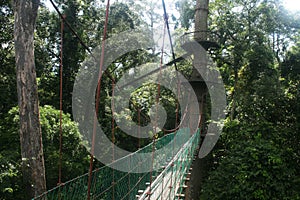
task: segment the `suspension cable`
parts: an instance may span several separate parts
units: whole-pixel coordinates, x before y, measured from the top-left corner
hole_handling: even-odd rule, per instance
[[[172,57],[173,61],[174,60],[176,59],[173,45],[172,38],[170,31],[169,23],[168,19],[168,15],[166,9],[165,1],[163,0],[162,1],[162,2],[164,13],[164,19],[167,27],[169,40],[170,42]],[[179,99],[180,89],[180,84],[181,84],[178,78],[178,70],[176,62],[174,62],[174,66],[176,70],[177,87],[177,95],[178,93],[177,99]],[[179,126],[178,125],[179,111],[179,103],[177,100],[176,106],[176,110],[175,127]]]
[[[94,154],[95,144],[96,132],[98,121],[99,104],[100,100],[101,89],[101,85],[102,73],[104,61],[105,46],[105,42],[107,34],[107,28],[109,16],[110,0],[108,0],[107,3],[106,8],[105,19],[104,30],[103,34],[102,45],[100,61],[100,66],[98,78],[97,94],[96,99],[96,110],[94,114],[93,130],[92,141],[91,151],[90,164],[89,172],[88,189],[87,200],[90,200],[91,190],[91,186],[93,167]]]
[[[172,55],[173,60],[175,60],[176,59],[174,49],[171,35],[170,30],[168,19],[168,15],[166,9],[165,1],[163,0],[162,1],[162,2],[164,13],[164,17],[165,23],[167,27],[168,35],[170,43]],[[177,72],[178,71],[177,66],[175,61],[174,65]]]
[[[60,12],[58,8],[53,1],[54,0],[50,0],[50,2],[54,8],[56,12],[57,12],[60,17],[68,27],[78,40],[83,47],[91,54],[92,54],[91,50],[88,47],[82,40],[80,37],[70,24],[66,19],[62,13]]]

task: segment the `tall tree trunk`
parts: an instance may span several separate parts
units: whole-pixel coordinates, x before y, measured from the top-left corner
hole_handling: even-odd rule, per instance
[[[208,18],[208,8],[209,0],[197,0],[196,4],[195,13],[195,33],[194,37],[196,41],[200,41],[207,40],[207,36]]]
[[[18,99],[20,119],[20,135],[23,177],[27,193],[31,198],[46,191],[45,170],[43,153],[42,136],[39,118],[38,95],[34,57],[34,36],[35,24],[39,4],[39,0],[14,0],[15,18],[14,31],[15,49],[17,80]]]
[[[199,42],[208,40],[207,39],[208,23],[208,10],[209,0],[197,0],[195,10],[195,14],[194,19],[195,17],[195,28],[194,37],[195,41]],[[203,81],[204,76],[202,78],[198,71],[199,69],[205,73],[202,73],[206,75],[205,70],[207,66],[207,59],[206,61],[207,54],[206,50],[204,48],[199,52],[196,53],[198,54],[194,56],[193,65],[194,67],[191,76],[190,80],[193,81]],[[201,94],[198,96],[200,97],[203,95]],[[197,67],[198,69],[197,71],[196,69]]]
[[[202,75],[206,75],[207,61],[207,51],[203,48],[194,56],[193,65],[193,70],[189,81],[195,92],[197,96],[198,100],[198,104],[200,107],[200,113],[204,112],[204,107],[207,106],[205,101],[207,92],[207,87],[205,83],[203,78],[198,71],[202,71]],[[196,159],[192,165],[193,170],[192,170],[190,183],[190,190],[187,195],[187,199],[199,199],[201,189],[201,185],[203,181],[207,175],[207,172],[212,163],[211,154],[210,154],[204,158],[198,158],[198,154]],[[209,0],[197,0],[195,10],[195,28],[194,39],[198,42],[207,40],[208,20],[208,10]],[[205,125],[204,115],[202,114],[202,124],[199,124],[199,128]],[[201,139],[203,142],[204,137],[201,135]],[[192,111],[197,108],[191,108]],[[203,102],[203,108],[201,105]]]
[[[207,87],[204,81],[206,77],[201,76],[206,75],[207,61],[207,53],[204,47],[198,52],[194,52],[193,67],[194,65],[193,70],[190,78],[189,81],[193,88],[197,96],[200,112],[201,113],[203,113],[203,108],[201,105],[203,100],[203,96],[205,96],[207,92]],[[197,0],[195,10],[195,25],[194,40],[198,42],[205,41],[207,40],[208,20],[208,10],[209,0]],[[199,71],[203,72],[200,75]]]

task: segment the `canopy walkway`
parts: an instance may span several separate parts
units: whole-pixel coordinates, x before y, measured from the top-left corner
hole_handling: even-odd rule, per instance
[[[99,109],[102,73],[104,65],[105,55],[105,49],[109,40],[106,41],[106,36],[109,12],[110,1],[108,0],[105,15],[105,19],[101,49],[99,71],[91,74],[98,74],[97,81],[97,93],[92,95],[96,96],[95,106],[95,110],[96,114],[90,121],[83,117],[87,113],[85,109],[80,119],[84,119],[93,124],[87,132],[93,131],[92,137],[87,138],[91,143],[91,150],[90,169],[88,173],[64,183],[61,183],[62,131],[62,124],[60,121],[60,150],[59,173],[59,182],[58,186],[34,198],[33,200],[82,200],[86,199],[103,200],[132,200],[136,199],[143,200],[154,200],[158,199],[162,200],[185,199],[184,195],[190,173],[190,167],[194,159],[195,154],[198,153],[200,142],[200,130],[195,127],[201,127],[204,97],[202,93],[197,96],[186,95],[185,105],[191,103],[189,109],[181,110],[182,120],[178,118],[179,114],[179,104],[177,105],[176,114],[176,128],[168,131],[173,132],[157,139],[154,136],[151,143],[135,152],[124,157],[120,156],[118,160],[114,160],[116,153],[111,153],[113,158],[110,164],[97,169],[93,170],[94,153],[97,123],[97,113]],[[59,15],[61,20],[60,81],[60,109],[62,113],[62,100],[63,44],[64,23],[66,24],[81,44],[91,55],[95,59],[93,54],[70,25],[64,16],[59,10],[52,0],[50,0],[54,8]],[[176,62],[183,60],[185,56],[191,55],[190,51],[183,57],[175,58],[175,54],[171,37],[165,3],[162,1],[164,12],[164,19],[165,23],[163,41],[167,32],[170,42],[173,61],[165,65],[163,64],[164,46],[164,40],[162,46],[161,59],[159,71],[161,76],[162,68],[173,65],[178,72]],[[162,81],[160,77],[158,82],[156,104],[159,105],[160,87]],[[104,70],[112,83],[112,97],[114,96],[115,82],[114,78]],[[190,94],[190,90],[180,88],[183,84],[178,80],[176,94],[180,91],[184,91]],[[148,76],[158,70],[154,70],[144,76]],[[88,108],[90,104],[87,106],[80,104],[82,108]],[[89,102],[88,100],[78,99],[82,102]],[[112,128],[112,138],[114,138],[114,128]],[[78,96],[91,97],[88,95],[82,94]],[[84,81],[83,88],[88,87]],[[116,126],[113,119],[112,127]],[[197,111],[201,106],[201,112]],[[187,122],[185,118],[188,112]],[[177,130],[180,127],[187,127],[191,128],[181,128]],[[175,77],[179,78],[177,72]],[[115,114],[112,109],[112,116]],[[135,110],[139,113],[139,108]],[[144,156],[149,154],[150,152],[151,156]],[[180,99],[178,93],[177,98]],[[102,155],[105,157],[110,155]],[[182,108],[186,107],[181,105]]]
[[[91,199],[108,200],[129,200],[140,199],[138,200],[149,199],[153,200],[158,199],[181,199],[185,196],[183,194],[188,179],[189,169],[199,145],[200,135],[200,131],[199,130],[192,134],[188,128],[183,128],[174,133],[172,133],[160,138],[130,155],[133,159],[135,154],[151,152],[153,148],[158,149],[170,144],[175,146],[181,141],[176,141],[176,134],[180,134],[188,136],[189,138],[181,147],[173,151],[175,149],[169,149],[166,151],[164,156],[156,154],[154,154],[154,165],[160,166],[157,171],[142,173],[135,173],[118,171],[112,168],[112,166],[107,166],[94,170],[92,174],[92,186],[90,194]],[[59,199],[66,200],[81,200],[86,199],[88,190],[88,179],[89,173],[83,175],[58,186],[35,198],[35,200],[55,200]],[[123,158],[116,161],[111,165],[118,163],[124,162]],[[128,166],[134,169],[139,168],[139,164],[138,166]],[[140,160],[139,163],[150,162],[146,160]],[[149,180],[153,178],[153,182]]]

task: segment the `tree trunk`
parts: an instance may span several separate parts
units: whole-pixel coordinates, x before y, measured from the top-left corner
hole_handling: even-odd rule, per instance
[[[196,4],[195,13],[195,33],[194,38],[196,41],[200,41],[207,40],[207,35],[208,17],[208,8],[209,0],[197,0]]]
[[[40,194],[46,191],[45,170],[43,153],[42,136],[39,118],[38,95],[35,66],[34,57],[34,36],[35,24],[39,4],[39,0],[14,0],[15,18],[14,30],[15,50],[16,64],[17,80],[18,100],[20,120],[20,135],[23,177],[27,193],[27,195],[31,198]]]
[[[207,87],[204,81],[206,77],[202,77],[198,71],[202,71],[202,75],[206,75],[207,61],[207,53],[204,48],[199,52],[197,52],[197,55],[194,55],[193,66],[193,70],[189,81],[195,92],[198,99],[198,103],[200,107],[200,113],[202,113],[202,124],[199,124],[199,128],[202,128],[202,126],[205,126],[205,121],[203,113],[204,107],[207,106],[204,100],[207,93]],[[207,157],[199,159],[198,154],[192,165],[193,169],[191,173],[191,177],[189,185],[190,185],[190,189],[188,193],[186,199],[194,200],[195,199],[199,199],[202,184],[207,175],[207,171],[208,171],[212,161],[210,153]],[[197,0],[196,4],[195,13],[195,27],[194,40],[198,42],[207,40],[208,20],[208,10],[209,0]],[[204,138],[202,134],[201,138],[202,142]],[[201,105],[203,102],[203,107]]]
[[[207,40],[208,22],[208,10],[209,0],[197,0],[195,10],[195,25],[194,40],[198,42]],[[205,49],[204,48],[199,52],[197,52],[198,54],[194,56],[193,65],[194,67],[191,76],[190,81],[203,81],[204,76],[202,78],[198,71],[201,70],[205,75],[206,73],[207,61],[206,56],[207,58],[207,53]],[[200,97],[203,95],[201,94],[198,96]],[[198,70],[195,69],[198,68]]]

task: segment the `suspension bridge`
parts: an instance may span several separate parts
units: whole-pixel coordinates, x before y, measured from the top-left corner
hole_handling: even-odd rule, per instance
[[[91,153],[90,172],[64,183],[61,182],[61,169],[60,169],[58,186],[34,198],[33,200],[58,200],[56,199],[69,200],[95,199],[104,200],[157,200],[186,199],[189,188],[189,183],[191,176],[192,164],[198,154],[202,141],[201,133],[203,117],[202,115],[204,98],[206,87],[195,89],[199,91],[197,97],[201,105],[200,111],[195,118],[197,130],[188,121],[184,119],[184,125],[182,124],[169,133],[160,138],[153,137],[153,141],[146,146],[126,156],[114,161],[110,164],[93,170],[94,148],[94,142],[92,142]],[[92,54],[76,33],[76,32],[69,24],[56,5],[50,0],[53,6],[62,19],[61,38],[61,57],[60,72],[62,75],[62,63],[63,29],[65,23],[68,26],[75,36],[86,50]],[[173,60],[169,63],[165,65],[161,62],[160,71],[164,67],[174,65],[177,71],[176,62],[182,60],[182,57],[176,58],[172,44],[165,4],[162,0],[164,10],[165,26],[167,29],[172,51]],[[105,42],[109,8],[109,0],[107,5],[103,39]],[[193,113],[193,109],[199,109],[195,107],[188,109],[187,113],[180,113],[183,115],[189,115],[189,119]],[[138,156],[149,152],[152,153],[152,158]],[[126,170],[117,170],[114,166],[125,166]],[[99,95],[97,90],[96,105],[96,111],[99,103]],[[142,168],[146,165],[151,165],[150,170],[146,171]],[[100,68],[101,73],[104,58],[101,57]],[[60,101],[62,101],[62,88],[60,85],[60,93],[61,97]],[[102,51],[106,45],[102,42]],[[160,89],[158,83],[158,97]],[[169,148],[164,149],[162,148],[169,145]],[[112,79],[113,86],[116,81]],[[210,47],[204,47],[206,51]],[[183,140],[176,138],[186,138]],[[60,158],[62,153],[60,148]],[[212,47],[211,42],[208,45]],[[100,91],[102,87],[98,87]]]
[[[133,153],[130,156],[134,157],[134,154],[149,152],[151,152],[153,148],[158,149],[170,143],[176,146],[174,138],[175,134],[181,134],[190,135],[189,140],[181,146],[177,152],[173,152],[171,149],[165,153],[167,159],[157,159],[161,156],[158,154],[153,155],[156,157],[154,165],[160,166],[158,171],[139,173],[124,172],[113,169],[110,165],[94,170],[92,173],[92,186],[90,190],[90,199],[113,200],[111,199],[122,200],[132,200],[137,199],[141,200],[148,199],[154,200],[159,199],[184,199],[186,190],[190,176],[190,168],[199,146],[200,132],[198,129],[195,133],[190,133],[190,129],[184,128],[162,137]],[[55,200],[59,199],[68,200],[79,200],[86,199],[88,188],[88,184],[89,174],[87,173],[54,188],[35,198],[35,200]],[[140,168],[138,164],[137,166],[129,166],[132,170]],[[112,165],[123,161],[123,159],[115,161]],[[140,160],[139,163],[148,162],[147,160]]]

